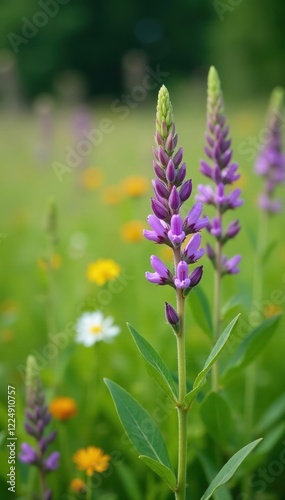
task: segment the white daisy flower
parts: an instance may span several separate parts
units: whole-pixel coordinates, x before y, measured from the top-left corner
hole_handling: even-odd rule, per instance
[[[113,325],[113,318],[109,316],[109,317],[104,318],[103,314],[99,311],[94,312],[85,312],[78,320],[75,327],[76,333],[75,341],[84,345],[87,347],[93,346],[92,345],[97,342],[102,341],[110,342],[112,338],[119,334],[121,330],[119,326]]]

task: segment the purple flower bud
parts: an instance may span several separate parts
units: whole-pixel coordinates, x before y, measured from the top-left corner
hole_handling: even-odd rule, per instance
[[[221,237],[222,233],[222,229],[221,222],[219,218],[215,217],[216,218],[213,218],[212,222],[210,225],[210,232],[214,237],[219,238]]]
[[[241,261],[241,256],[239,255],[237,255],[228,260],[224,263],[224,270],[223,270],[225,274],[236,274],[240,271],[238,267],[237,267],[240,261]]]
[[[173,136],[171,132],[170,132],[165,142],[165,148],[168,153],[171,154],[174,148],[173,141]]]
[[[209,259],[215,261],[216,257],[216,255],[214,250],[210,244],[206,244],[206,252]]]
[[[203,273],[203,266],[199,266],[193,270],[190,274],[189,276],[190,282],[190,287],[192,288],[198,285],[202,277]]]
[[[44,462],[46,471],[52,471],[56,470],[59,466],[60,453],[56,451],[54,452],[52,452],[49,456]]]
[[[176,168],[177,167],[180,165],[180,164],[182,160],[183,156],[183,148],[179,148],[177,152],[176,153],[173,158],[173,162]]]
[[[234,209],[244,204],[243,200],[239,199],[240,193],[241,195],[241,191],[240,189],[236,189],[229,195],[228,200],[228,206],[230,209]]]
[[[233,238],[233,237],[237,235],[241,228],[240,227],[239,222],[240,221],[236,220],[232,222],[231,222],[228,227],[226,231],[226,235],[227,239]]]
[[[165,314],[166,320],[172,327],[176,333],[178,333],[179,325],[179,317],[176,311],[169,303],[165,302]]]
[[[180,186],[184,180],[186,175],[186,165],[187,164],[183,163],[180,168],[176,171],[176,181],[175,179],[176,186]]]
[[[173,159],[170,159],[167,166],[165,174],[166,174],[166,178],[168,182],[173,183],[175,179],[176,175],[176,172],[174,164],[172,160]]]
[[[189,212],[184,221],[184,230],[186,234],[189,234],[194,233],[207,226],[208,223],[208,219],[206,218],[199,219],[200,216],[203,210],[203,206],[202,204],[198,202],[192,208]]]
[[[164,142],[158,131],[156,131],[155,134],[155,140],[157,144],[158,148],[160,146],[163,146],[163,142]]]
[[[173,186],[169,197],[169,206],[172,211],[174,211],[174,212],[179,210],[181,204],[180,199],[179,193],[178,192],[176,186]]]
[[[151,263],[152,266],[155,271],[155,273],[146,272],[145,275],[147,280],[153,283],[160,285],[170,284],[172,281],[172,276],[170,272],[163,262],[156,256],[152,255],[150,259]]]
[[[187,264],[190,264],[195,262],[200,258],[202,257],[204,253],[204,249],[202,249],[198,250],[199,247],[201,243],[201,235],[197,232],[191,239],[186,246],[184,250],[183,256]]]
[[[155,173],[157,177],[163,181],[165,181],[165,174],[164,170],[160,167],[156,161],[153,161],[153,168]]]
[[[200,172],[204,175],[209,178],[212,178],[212,169],[204,160],[200,160]]]
[[[167,199],[168,199],[169,195],[169,191],[166,185],[160,180],[158,179],[156,179],[152,181],[152,183],[155,194],[162,198]]]
[[[212,187],[209,185],[205,185],[199,184],[197,189],[198,189],[199,194],[197,195],[196,196],[196,200],[202,203],[209,204],[213,204],[215,196]]]
[[[174,278],[174,283],[176,287],[180,289],[184,289],[188,288],[190,284],[190,280],[188,276],[188,267],[186,262],[184,261],[180,261],[177,266],[176,271],[176,275]]]
[[[152,210],[155,215],[160,219],[164,220],[169,218],[170,215],[168,211],[163,204],[153,198],[152,197],[151,202]]]
[[[150,215],[149,217],[148,215],[148,222],[153,231],[145,230],[143,232],[144,236],[148,239],[157,243],[164,243],[167,239],[167,237],[168,225],[159,219],[154,215]]]
[[[168,232],[168,237],[173,244],[175,248],[177,248],[181,245],[185,238],[185,233],[183,230],[183,221],[180,215],[176,214],[171,217],[171,221],[170,224],[171,228]]]
[[[158,150],[159,160],[163,167],[166,167],[168,163],[169,159],[168,155],[167,154],[162,148],[161,145]]]
[[[37,430],[31,425],[27,422],[25,422],[25,428],[28,434],[29,434],[34,437],[37,437],[38,435]]]
[[[238,165],[235,163],[233,163],[230,165],[225,169],[222,172],[223,183],[226,184],[231,184],[236,181],[240,178],[240,174],[236,174],[237,168],[238,170]]]
[[[21,462],[29,464],[34,464],[36,463],[38,458],[37,455],[36,451],[28,444],[26,443],[22,443],[21,446],[21,451],[19,455],[19,460],[20,458]]]
[[[192,191],[192,180],[189,179],[184,183],[180,189],[179,194],[181,203],[185,202],[190,196]]]

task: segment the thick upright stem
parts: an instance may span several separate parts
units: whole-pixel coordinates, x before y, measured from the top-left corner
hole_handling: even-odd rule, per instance
[[[221,290],[222,268],[222,243],[218,240],[216,244],[216,267],[214,275],[214,296],[213,319],[213,325],[214,329],[213,336],[214,344],[216,343],[220,335],[221,311]],[[218,389],[218,364],[217,362],[213,365],[212,372],[212,390],[216,392]],[[222,224],[222,215],[219,209],[218,212],[218,217],[220,221],[220,224]]]
[[[184,329],[184,304],[185,300],[182,290],[177,289],[176,293],[177,301],[177,310],[179,318],[179,332],[177,335],[177,346],[178,368],[179,399],[177,407],[178,415],[178,479],[176,495],[176,500],[185,500],[186,496],[187,466],[187,425],[188,409],[183,402],[187,392],[187,386],[186,382],[187,378],[186,371],[185,332]],[[180,251],[175,253],[175,265],[177,265],[180,259]]]

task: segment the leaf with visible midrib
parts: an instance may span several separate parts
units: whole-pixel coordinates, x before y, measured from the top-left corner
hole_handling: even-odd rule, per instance
[[[168,469],[172,470],[172,468],[165,443],[157,426],[153,419],[131,395],[124,389],[114,382],[108,379],[103,379],[110,392],[120,419],[126,433],[133,445],[140,455],[145,455],[150,458],[165,465]]]
[[[214,479],[209,486],[203,495],[200,500],[209,500],[213,494],[219,487],[223,485],[230,480],[233,475],[237,469],[240,465],[254,448],[258,445],[262,438],[260,438],[249,444],[244,447],[240,450],[234,455],[228,461],[222,468]]]

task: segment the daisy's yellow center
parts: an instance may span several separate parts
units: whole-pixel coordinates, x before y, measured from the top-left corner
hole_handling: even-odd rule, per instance
[[[101,333],[102,331],[102,327],[98,325],[93,325],[90,329],[91,333],[96,334],[94,335]]]

